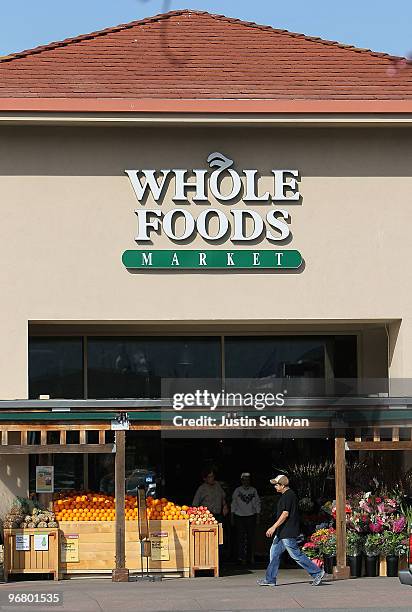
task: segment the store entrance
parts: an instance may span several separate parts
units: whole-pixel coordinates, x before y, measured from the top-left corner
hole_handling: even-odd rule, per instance
[[[276,473],[283,471],[294,472],[293,465],[307,465],[333,461],[334,448],[331,440],[311,440],[306,439],[230,438],[191,438],[169,439],[162,439],[162,453],[164,464],[165,495],[177,497],[177,503],[186,503],[191,500],[202,479],[202,471],[206,468],[213,468],[219,480],[230,498],[233,491],[240,484],[240,477],[243,472],[249,472],[254,485],[262,498],[273,494],[273,487],[268,481]],[[320,496],[327,487],[327,483],[323,483],[318,492]],[[326,493],[333,493],[333,481],[330,490]]]
[[[238,438],[230,437],[165,437],[158,431],[129,431],[127,435],[126,454],[126,491],[133,495],[138,477],[148,476],[155,489],[151,489],[158,498],[164,497],[180,506],[192,505],[196,491],[203,482],[204,471],[213,470],[226,495],[229,509],[234,491],[241,483],[241,473],[248,472],[251,476],[251,485],[256,488],[261,502],[260,520],[255,530],[255,563],[267,561],[270,542],[265,535],[266,529],[272,524],[278,499],[269,481],[271,477],[282,472],[290,474],[291,484],[301,501],[302,531],[306,536],[312,533],[317,525],[329,519],[321,509],[326,500],[334,500],[334,441],[330,439],[247,437]],[[89,488],[109,493],[112,486],[113,465],[111,456],[89,456]],[[237,532],[230,513],[223,520],[225,537],[221,561],[236,565],[238,558]]]
[[[269,482],[270,478],[281,472],[291,475],[291,486],[296,489],[302,504],[315,502],[309,507],[302,506],[307,522],[302,524],[302,529],[305,535],[314,531],[316,525],[328,519],[321,510],[323,503],[328,499],[334,499],[334,487],[333,466],[334,446],[332,440],[249,438],[181,439],[165,439],[163,443],[165,488],[165,496],[172,499],[176,498],[178,503],[192,502],[195,491],[202,482],[202,470],[210,469],[215,471],[217,479],[224,488],[230,509],[234,491],[241,483],[241,473],[250,473],[252,486],[256,488],[261,502],[261,511],[258,523],[255,528],[254,557],[254,565],[267,563],[271,540],[266,537],[265,532],[273,522],[279,497],[275,493],[274,488]],[[239,554],[239,535],[236,522],[230,514],[224,520],[225,540],[222,552],[222,560],[228,567],[241,565]],[[296,567],[289,557],[285,556],[283,560],[283,567]]]

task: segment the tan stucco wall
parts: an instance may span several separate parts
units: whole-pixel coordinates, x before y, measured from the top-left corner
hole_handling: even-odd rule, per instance
[[[412,376],[412,291],[409,268],[412,175],[412,132],[405,129],[358,129],[186,128],[14,128],[2,128],[0,136],[0,186],[2,217],[0,227],[0,275],[1,307],[0,398],[27,397],[27,326],[29,321],[140,322],[175,321],[182,325],[199,321],[226,324],[238,321],[266,324],[299,322],[333,328],[340,322],[352,323],[360,331],[365,323],[401,321],[401,326],[387,326],[391,338],[390,369],[393,376]],[[136,217],[133,211],[138,205],[124,168],[206,168],[206,158],[211,151],[219,151],[234,159],[236,169],[256,168],[265,176],[261,189],[269,187],[271,168],[295,168],[301,171],[302,204],[280,205],[290,210],[293,239],[288,245],[274,247],[299,249],[306,263],[300,273],[160,272],[129,273],[121,264],[122,251],[135,248]],[[372,361],[377,347],[384,348],[383,328],[374,335],[365,335],[363,353],[367,357],[366,371],[375,376],[387,367]],[[174,248],[170,242],[158,239],[153,247]],[[198,241],[184,248],[206,248],[206,243]],[[255,248],[275,248],[265,241]],[[219,248],[232,248],[229,241]]]
[[[3,518],[5,514],[9,511],[16,497],[22,497],[27,498],[29,493],[28,472],[28,455],[0,455],[0,518]]]

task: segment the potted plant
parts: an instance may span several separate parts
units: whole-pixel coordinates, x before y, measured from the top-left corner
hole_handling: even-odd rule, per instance
[[[321,553],[322,553],[324,561],[324,569],[326,573],[331,574],[333,573],[333,568],[336,563],[336,533],[334,529],[329,529],[327,534],[325,538],[320,542],[319,547]]]
[[[350,572],[352,577],[361,577],[362,573],[362,549],[363,539],[361,535],[357,532],[351,529],[347,529],[346,534],[347,562],[350,568]]]
[[[382,536],[382,553],[386,558],[386,576],[396,577],[398,573],[398,562],[397,549],[399,541],[399,534],[394,533],[391,531],[385,531]]]
[[[303,549],[304,553],[317,565],[321,568],[323,565],[323,553],[322,544],[327,540],[330,535],[331,530],[333,532],[335,531],[332,529],[324,528],[320,528],[311,535],[309,541],[304,544]]]
[[[302,549],[305,555],[310,559],[319,567],[323,567],[323,560],[321,559],[321,555],[317,544],[311,541],[309,541],[303,545]]]
[[[365,539],[364,546],[364,550],[366,557],[365,561],[366,571],[366,576],[371,577],[376,577],[378,574],[378,564],[379,556],[382,550],[382,533],[369,533]]]
[[[397,577],[398,573],[399,556],[407,551],[407,536],[403,533],[395,533],[392,531],[385,531],[382,536],[382,553],[386,556],[387,576],[392,577]]]

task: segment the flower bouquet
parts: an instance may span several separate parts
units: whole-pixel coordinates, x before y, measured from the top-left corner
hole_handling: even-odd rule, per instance
[[[336,553],[336,533],[334,528],[322,528],[313,533],[310,537],[309,541],[304,544],[303,551],[310,559],[320,567],[324,564],[326,573],[332,573],[330,567],[333,567],[333,559]]]
[[[363,543],[363,538],[358,532],[351,529],[347,529],[346,534],[346,547],[348,556],[357,556],[362,553]]]
[[[372,557],[379,556],[382,551],[383,541],[383,536],[379,533],[371,533],[366,536],[364,543],[364,551],[366,555]]]
[[[364,551],[366,555],[365,565],[366,567],[366,576],[370,577],[374,577],[378,575],[378,567],[379,555],[381,554],[383,542],[381,533],[371,533],[366,536],[364,543]]]
[[[408,540],[405,533],[398,533],[387,530],[382,535],[382,552],[386,557],[386,575],[390,577],[396,577],[398,574],[399,560],[399,556],[406,553],[408,549]]]
[[[351,529],[346,529],[346,536],[347,562],[350,568],[350,572],[351,576],[356,578],[361,577],[362,573],[362,562],[363,558],[362,554],[363,544],[363,536],[355,530]]]

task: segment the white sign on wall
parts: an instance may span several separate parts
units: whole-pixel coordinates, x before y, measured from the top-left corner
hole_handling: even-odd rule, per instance
[[[16,534],[15,539],[15,547],[16,551],[29,551],[30,549],[30,535],[28,534],[21,534],[23,535]]]
[[[163,233],[174,242],[180,243],[190,240],[197,234],[209,243],[229,239],[233,242],[244,243],[264,239],[270,242],[282,242],[290,236],[290,214],[284,205],[299,202],[301,198],[298,183],[300,179],[299,171],[295,169],[272,169],[271,189],[263,192],[259,192],[259,177],[256,169],[245,169],[239,172],[233,168],[234,161],[219,152],[213,152],[207,158],[209,169],[155,169],[125,170],[140,206],[135,212],[137,219],[137,232],[135,239],[138,244],[150,242],[157,231]],[[172,201],[177,207],[164,213],[161,207],[170,183],[174,186]],[[222,203],[237,203],[226,210],[210,207],[209,196]],[[145,203],[149,193],[159,208],[145,208]],[[271,207],[265,213],[250,206],[266,204]],[[193,204],[194,208],[188,209],[188,204]],[[245,206],[238,206],[240,201]],[[189,174],[193,175],[189,181]]]
[[[35,534],[34,537],[34,550],[37,551],[48,551],[49,549],[49,539],[48,534]]]

